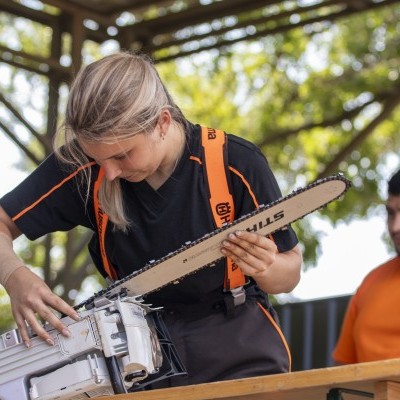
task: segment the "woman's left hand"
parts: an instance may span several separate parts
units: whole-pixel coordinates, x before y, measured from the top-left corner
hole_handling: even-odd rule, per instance
[[[278,252],[277,247],[273,241],[256,233],[244,231],[237,231],[237,232],[229,234],[228,239],[223,241],[221,250],[224,255],[232,259],[241,269],[244,274],[251,277],[256,278],[256,276],[265,273],[268,269],[270,265],[274,263]]]
[[[239,231],[230,234],[222,243],[221,252],[235,262],[244,274],[254,279],[262,290],[271,293],[279,293],[291,291],[297,284],[300,278],[300,274],[302,259],[301,251],[298,246],[286,252],[279,253],[276,245],[271,239],[256,233],[245,231]]]

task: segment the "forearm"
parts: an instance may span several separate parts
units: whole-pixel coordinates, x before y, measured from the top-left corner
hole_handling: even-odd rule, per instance
[[[274,262],[263,271],[257,274],[254,274],[253,277],[257,283],[261,290],[265,291],[267,293],[272,294],[287,293],[294,289],[299,282],[302,262],[302,255],[298,245],[290,251],[276,254]]]

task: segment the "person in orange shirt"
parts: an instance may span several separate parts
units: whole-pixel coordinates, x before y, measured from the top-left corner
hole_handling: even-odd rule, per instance
[[[388,183],[388,197],[386,203],[388,231],[396,251],[396,256],[373,270],[367,275],[351,299],[346,312],[338,341],[332,355],[334,360],[338,364],[347,364],[373,361],[400,357],[400,314],[399,309],[400,297],[400,175],[400,169],[390,179]]]

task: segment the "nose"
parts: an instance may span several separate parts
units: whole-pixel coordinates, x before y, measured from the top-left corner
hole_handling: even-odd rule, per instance
[[[112,162],[113,161],[108,160],[102,164],[102,166],[104,170],[105,176],[107,180],[112,181],[116,178],[121,174],[122,170],[119,166]]]

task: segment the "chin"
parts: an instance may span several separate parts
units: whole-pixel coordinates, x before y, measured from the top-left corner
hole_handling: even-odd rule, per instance
[[[144,179],[138,179],[134,177],[130,176],[128,177],[122,178],[125,180],[129,182],[136,183],[141,181]]]

